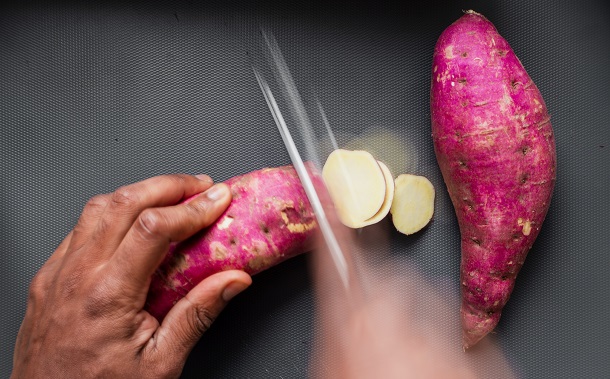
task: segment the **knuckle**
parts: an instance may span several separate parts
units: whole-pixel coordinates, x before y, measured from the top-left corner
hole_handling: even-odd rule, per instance
[[[31,280],[28,292],[30,301],[38,301],[44,298],[46,290],[46,284],[45,286],[46,279],[44,274],[42,270],[37,272]]]
[[[164,217],[162,215],[158,210],[152,209],[146,209],[138,216],[138,220],[137,224],[139,231],[146,239],[150,239],[158,237],[163,235],[163,231],[165,223]]]
[[[199,218],[208,214],[210,209],[210,202],[205,199],[196,199],[196,200],[184,204],[184,207],[189,216],[195,217]]]
[[[191,328],[195,331],[201,335],[209,329],[215,320],[215,316],[208,308],[201,306],[196,306],[193,310],[193,314],[191,318],[192,322]]]
[[[102,213],[102,212],[108,203],[108,195],[97,195],[90,198],[85,205],[83,210],[76,224],[74,230],[78,233],[85,230],[91,219]]]
[[[181,174],[173,174],[169,176],[171,180],[178,184],[184,184],[188,179],[187,175]]]
[[[186,175],[180,174],[168,174],[166,175],[162,175],[155,178],[156,185],[163,185],[161,184],[169,185],[173,187],[181,188],[184,187],[187,181]]]
[[[85,210],[88,211],[92,211],[90,210],[96,211],[100,210],[104,208],[108,205],[108,195],[104,194],[100,194],[94,196],[89,199],[85,206]]]
[[[122,186],[113,192],[111,196],[111,202],[113,206],[118,207],[123,207],[130,208],[139,202],[139,197],[136,191],[128,186]]]

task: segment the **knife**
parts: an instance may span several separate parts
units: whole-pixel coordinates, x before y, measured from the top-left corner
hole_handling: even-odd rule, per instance
[[[311,178],[305,167],[304,163],[280,110],[270,89],[267,83],[257,70],[254,67],[253,70],[264,97],[280,133],[289,155],[311,205],[316,218],[324,240],[329,250],[333,262],[345,288],[349,289],[350,280],[347,260],[344,253],[332,228],[321,201]]]

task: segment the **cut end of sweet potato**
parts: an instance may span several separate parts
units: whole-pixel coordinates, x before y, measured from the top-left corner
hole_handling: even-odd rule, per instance
[[[400,232],[407,235],[413,234],[424,228],[431,221],[434,211],[434,205],[435,191],[431,182],[426,177],[407,174],[401,174],[395,180],[395,190],[393,202],[390,211],[395,228]]]

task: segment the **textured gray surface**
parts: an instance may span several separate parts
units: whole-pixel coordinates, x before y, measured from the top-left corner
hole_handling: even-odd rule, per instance
[[[517,371],[525,378],[605,378],[610,376],[610,335],[608,331],[610,264],[610,196],[610,8],[604,0],[461,2],[431,0],[419,5],[375,2],[277,3],[121,2],[40,4],[26,1],[0,7],[0,159],[0,280],[4,310],[0,315],[0,378],[9,376],[13,344],[24,311],[29,280],[71,228],[88,197],[154,175],[171,172],[206,173],[219,180],[260,167],[288,163],[288,157],[251,72],[247,50],[256,47],[258,24],[265,23],[274,33],[310,109],[313,92],[317,94],[334,129],[341,135],[354,135],[375,126],[400,131],[416,149],[418,159],[413,172],[430,177],[439,191],[435,222],[422,233],[410,239],[397,237],[392,243],[392,256],[415,262],[428,277],[444,280],[458,291],[459,233],[431,147],[428,102],[431,53],[437,37],[464,9],[473,8],[490,18],[509,42],[541,90],[552,115],[558,150],[558,180],[551,209],[542,231],[518,279],[517,285],[497,330],[497,338]],[[314,302],[307,257],[302,256],[257,276],[253,286],[229,306],[197,346],[187,363],[183,377],[305,377],[312,342]]]

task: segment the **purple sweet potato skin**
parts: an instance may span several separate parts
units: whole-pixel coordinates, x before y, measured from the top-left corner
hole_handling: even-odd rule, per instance
[[[438,39],[433,56],[431,95],[432,135],[436,156],[459,222],[461,237],[461,288],[462,298],[461,313],[464,349],[470,347],[495,328],[513,289],[517,275],[538,234],[549,207],[556,178],[556,162],[555,141],[546,105],[538,89],[505,39],[501,37],[493,24],[482,15],[469,11],[445,30]]]
[[[314,233],[317,229],[316,219],[297,174],[292,165],[274,168],[267,168],[229,179],[225,183],[230,187],[233,199],[228,208],[214,224],[184,242],[172,245],[168,254],[152,278],[146,305],[147,311],[161,321],[173,305],[190,291],[194,286],[207,277],[222,270],[237,269],[253,275],[310,249]],[[322,182],[320,176],[309,166],[314,181]]]

